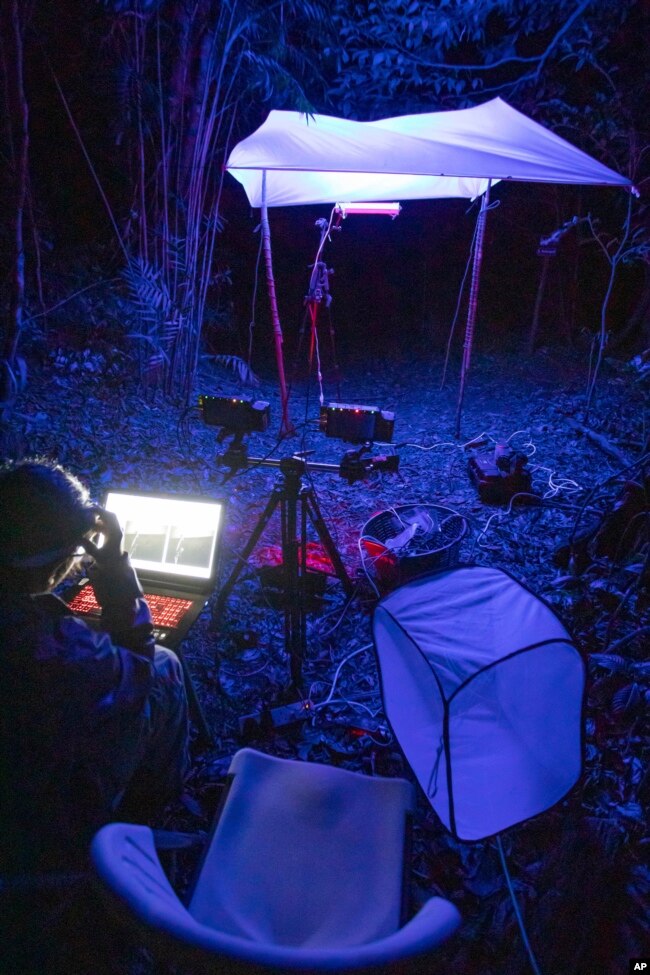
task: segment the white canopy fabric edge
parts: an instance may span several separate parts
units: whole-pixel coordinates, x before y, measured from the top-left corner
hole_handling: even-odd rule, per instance
[[[479,106],[462,110],[409,115],[367,123],[319,115],[310,117],[296,112],[272,111],[262,126],[232,149],[225,168],[243,185],[251,206],[262,206],[262,172],[266,172],[266,206],[286,206],[366,200],[403,200],[445,198],[475,198],[485,192],[489,184],[504,180],[632,187],[630,181],[497,98]]]

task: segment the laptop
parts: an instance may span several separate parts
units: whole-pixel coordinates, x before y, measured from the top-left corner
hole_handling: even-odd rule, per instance
[[[110,490],[103,506],[116,515],[123,532],[123,547],[129,554],[151,610],[157,642],[173,650],[177,648],[205,606],[209,594],[215,589],[220,558],[225,506],[224,500],[210,500],[123,490]],[[62,596],[74,612],[86,618],[91,625],[99,621],[101,611],[89,580],[85,579]]]

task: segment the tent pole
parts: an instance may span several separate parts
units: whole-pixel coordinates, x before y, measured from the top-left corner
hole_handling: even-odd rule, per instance
[[[283,350],[283,335],[279,316],[273,271],[270,230],[268,215],[266,184],[267,172],[263,169],[262,177],[261,231],[265,261],[267,288],[269,298],[275,342],[276,359],[279,377],[282,415],[280,430],[280,434],[290,434],[294,432],[294,427],[288,415],[288,394],[285,376]]]
[[[472,274],[462,358],[459,395],[457,406],[455,426],[455,437],[460,438],[460,427],[466,378],[470,363],[472,349],[477,308],[484,235],[487,211],[489,203],[491,180],[488,180],[487,190],[483,196],[477,221],[476,238]]]

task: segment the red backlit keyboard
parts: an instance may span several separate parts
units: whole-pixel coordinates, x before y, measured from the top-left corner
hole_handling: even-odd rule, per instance
[[[163,629],[172,629],[178,627],[185,614],[193,605],[191,600],[175,597],[152,594],[146,594],[146,600],[150,608],[154,626]],[[85,585],[75,596],[69,604],[70,609],[74,612],[83,615],[100,616],[101,608],[97,602],[92,585]]]

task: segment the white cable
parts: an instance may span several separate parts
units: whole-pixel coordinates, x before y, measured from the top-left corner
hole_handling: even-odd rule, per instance
[[[528,434],[529,436],[529,432],[530,431],[521,429],[516,431],[507,438],[505,442],[508,443],[516,436],[520,434]]]
[[[321,707],[331,702],[339,675],[342,668],[347,662],[355,656],[372,648],[373,644],[368,644],[353,651],[344,658],[339,664],[334,676],[328,697],[323,701],[318,703],[315,707]]]
[[[373,567],[375,563],[387,557],[389,557],[394,553],[385,546],[387,545],[371,536],[362,535],[359,540],[358,546],[364,540],[373,542],[382,547],[382,551],[373,556],[368,555],[364,555],[362,550],[360,549],[362,563],[369,562]]]
[[[482,440],[486,438],[494,443],[498,443],[492,435],[485,431],[480,434],[472,438],[463,444],[459,445],[463,449]]]
[[[453,442],[441,442],[431,445],[427,446],[423,446],[415,443],[406,442],[399,445],[401,447],[409,447],[423,451],[429,451],[441,447],[457,447],[460,446]]]
[[[314,347],[316,358],[317,374],[317,378],[319,389],[319,401],[321,408],[324,404],[324,400],[323,379],[321,369],[321,365],[319,347],[318,331],[316,326],[314,326],[313,334],[314,336]]]
[[[460,444],[451,441],[441,442],[426,446],[411,442],[404,442],[397,445],[385,444],[377,442],[379,446],[387,446],[408,447],[427,452],[442,447],[452,447],[462,449],[486,439],[494,443],[498,443],[493,436],[487,432],[483,432],[464,443]],[[526,431],[517,431],[518,434]]]
[[[374,711],[366,705],[361,702],[342,697],[333,699],[329,699],[311,706],[310,710],[317,710],[327,705],[336,704],[344,704],[363,709],[365,711],[373,718],[376,718],[379,713],[381,713],[381,708]]]
[[[365,575],[377,598],[382,598],[379,590],[374,581],[371,577],[366,566],[366,560],[362,546],[362,541],[367,536],[360,536],[357,543],[358,545],[361,563]],[[384,556],[385,552],[373,558],[373,562]]]
[[[502,515],[504,517],[512,513],[512,505],[515,500],[520,497],[530,497],[539,500],[538,495],[524,491],[515,493],[510,499],[509,503],[505,511],[502,512],[498,511],[492,514],[488,519],[485,525],[476,538],[475,545],[483,547],[480,541],[481,537],[485,535],[492,521],[495,517],[499,517],[499,523]]]
[[[355,656],[372,648],[373,644],[368,644],[353,651],[344,658],[339,664],[335,673],[328,696],[322,701],[312,705],[312,710],[317,710],[331,704],[335,704],[342,703],[353,707],[360,708],[368,713],[372,718],[376,718],[382,711],[381,707],[374,711],[369,707],[361,702],[344,697],[334,698],[334,693],[340,672],[343,666],[351,659]]]
[[[486,534],[493,519],[501,514],[501,512],[495,512],[490,516],[485,524],[482,529],[477,536],[475,544],[479,546],[479,547],[483,547],[481,540],[482,537]]]
[[[517,436],[520,434],[524,434],[528,436],[528,440],[523,443],[520,449],[522,451],[530,449],[529,450],[526,455],[529,458],[535,454],[537,449],[530,439],[530,432],[527,430],[517,430],[509,436],[504,443],[508,444]]]
[[[560,477],[556,479],[556,472],[550,468],[542,465],[536,465],[531,468],[531,472],[535,473],[541,471],[548,475],[548,489],[543,496],[544,499],[555,497],[561,490],[568,494],[574,494],[583,490],[577,482],[570,478]]]
[[[325,640],[333,634],[342,623],[359,589],[360,582],[357,582],[353,589],[352,593],[347,598],[342,610],[337,608],[321,616],[317,622],[312,626],[311,631],[318,640]],[[324,632],[320,632],[318,628],[320,623],[335,615],[339,615],[334,625]]]
[[[336,207],[333,207],[330,216],[328,223],[327,230],[323,235],[320,242],[319,247],[317,251],[315,260],[314,267],[318,264],[324,245],[326,239],[330,239],[330,233],[333,220],[336,211]]]
[[[394,506],[389,506],[385,511],[392,513],[402,527],[405,528],[409,527],[407,523],[404,522]],[[384,544],[384,549],[387,546],[383,543],[380,544]]]

